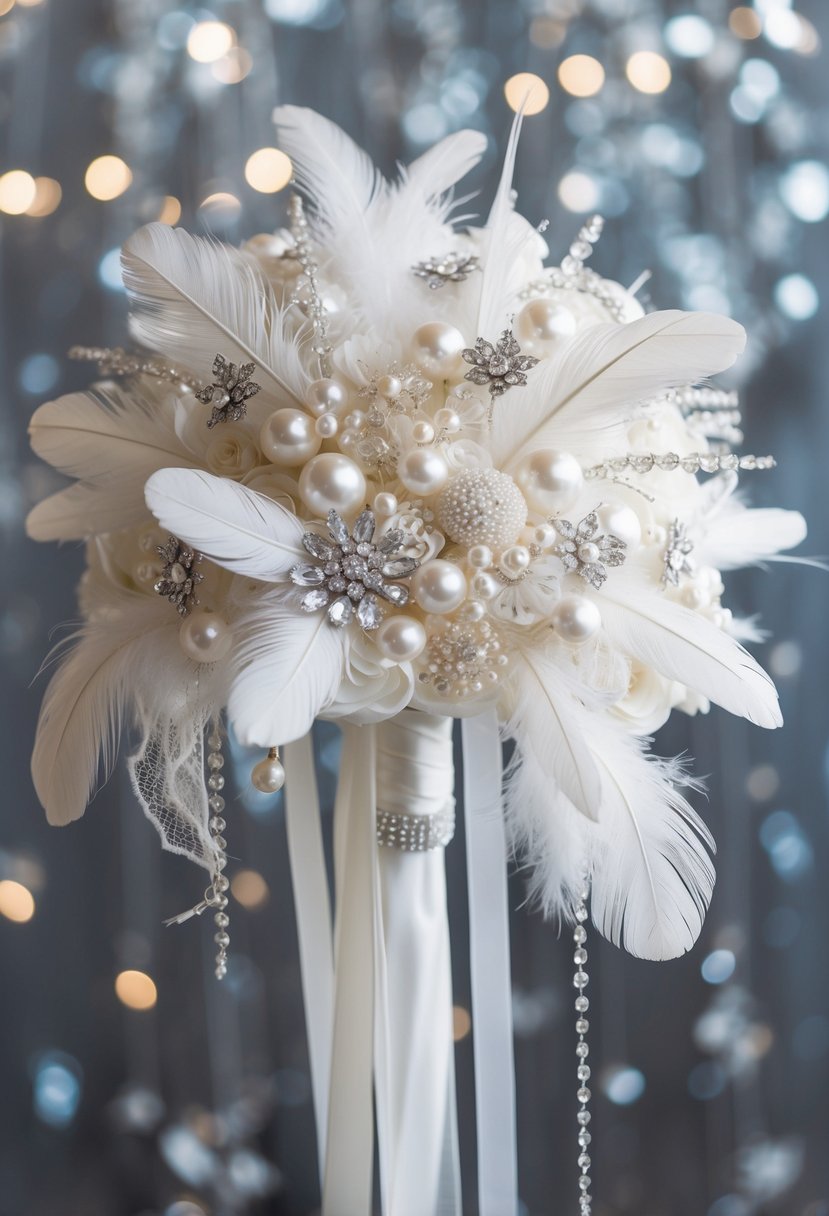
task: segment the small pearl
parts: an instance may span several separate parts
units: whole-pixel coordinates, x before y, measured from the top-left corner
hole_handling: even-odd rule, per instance
[[[419,327],[412,338],[416,362],[429,372],[436,374],[448,374],[455,368],[459,355],[466,345],[462,333],[455,327],[443,322],[432,322]]]
[[[333,438],[337,434],[339,427],[339,422],[336,416],[332,413],[328,413],[320,416],[317,420],[314,428],[317,435],[324,440]]]
[[[213,663],[225,658],[231,649],[232,641],[232,632],[226,621],[219,615],[206,610],[198,610],[190,613],[182,622],[179,632],[179,640],[181,648],[188,657],[198,663]]]
[[[255,789],[263,793],[275,793],[283,787],[285,780],[285,770],[279,759],[267,757],[255,765],[251,773],[251,783]]]
[[[551,617],[554,630],[565,640],[575,644],[584,642],[594,635],[601,626],[601,615],[598,608],[593,601],[583,596],[569,595],[562,598],[554,608]]]
[[[388,658],[396,662],[410,661],[422,653],[426,645],[427,635],[423,624],[416,618],[405,615],[396,615],[385,619],[373,636],[379,649]]]
[[[542,524],[535,529],[533,537],[534,541],[543,549],[552,547],[558,540],[558,535],[555,528],[549,524]]]
[[[454,611],[465,599],[467,591],[467,581],[462,571],[457,565],[442,559],[435,559],[424,564],[412,575],[411,586],[413,595],[417,603],[424,611],[434,614],[444,614]]]
[[[398,510],[398,501],[396,496],[389,492],[379,492],[375,497],[373,501],[373,509],[378,516],[391,516]]]
[[[437,493],[447,481],[449,471],[445,460],[436,450],[427,448],[415,448],[406,453],[398,464],[398,476],[407,489],[418,495],[428,496]]]
[[[379,378],[376,382],[376,386],[379,394],[388,400],[393,400],[400,396],[403,390],[403,385],[400,379],[393,375],[387,375]]]
[[[364,411],[360,410],[353,410],[345,419],[345,424],[348,428],[359,431],[366,425],[366,415]]]
[[[585,542],[578,547],[578,556],[581,562],[588,564],[598,561],[600,554],[599,546],[592,542]]]
[[[522,487],[528,501],[539,510],[553,512],[566,510],[574,504],[582,489],[584,480],[581,468],[574,456],[569,453],[544,448],[533,453],[522,462],[517,474],[517,480]]]
[[[548,299],[535,299],[526,303],[516,317],[516,331],[520,337],[534,342],[547,343],[571,336],[576,330],[576,321],[572,311]]]
[[[336,381],[327,378],[314,381],[308,387],[306,394],[306,401],[311,412],[318,416],[327,413],[340,411],[348,403],[348,394],[345,388]]]
[[[479,572],[473,578],[471,582],[471,587],[474,594],[479,598],[483,600],[487,600],[492,599],[502,587],[495,576],[486,572]]]
[[[321,439],[314,429],[313,419],[299,409],[285,408],[274,412],[263,424],[260,433],[260,446],[267,459],[277,464],[293,467],[302,465],[319,451]]]
[[[492,564],[493,557],[492,550],[486,545],[478,544],[471,547],[468,551],[467,557],[471,566],[481,569],[485,569]]]
[[[499,567],[507,577],[515,578],[527,570],[530,563],[530,552],[525,546],[513,546],[504,551],[499,562]]]
[[[485,606],[481,601],[472,599],[467,601],[463,607],[462,612],[463,618],[472,622],[477,622],[483,619],[486,614],[486,610]]]
[[[603,531],[612,535],[623,541],[628,548],[635,548],[641,543],[642,537],[641,523],[635,511],[630,507],[620,504],[607,504],[599,510],[600,525]]]
[[[431,423],[425,421],[421,421],[414,424],[412,431],[412,436],[416,444],[428,444],[432,443],[435,437],[435,430]]]
[[[461,420],[458,414],[454,410],[444,407],[435,412],[435,422],[440,429],[444,430],[448,433],[455,433],[461,429]]]
[[[317,517],[325,518],[331,509],[347,514],[365,501],[366,491],[365,477],[356,463],[346,456],[336,453],[323,453],[312,458],[303,468],[299,478],[299,492],[304,503]]]

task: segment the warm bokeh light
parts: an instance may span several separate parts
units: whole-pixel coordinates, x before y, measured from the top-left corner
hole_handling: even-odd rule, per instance
[[[0,176],[0,211],[13,215],[19,215],[25,213],[35,200],[36,192],[36,186],[35,179],[28,172],[21,170],[12,170]]]
[[[567,34],[567,26],[566,22],[547,15],[540,15],[532,19],[529,32],[530,39],[535,46],[545,50],[555,49],[563,43]]]
[[[468,1010],[461,1006],[454,1005],[452,1010],[453,1026],[453,1038],[455,1042],[460,1041],[468,1035],[471,1029],[471,1018]]]
[[[585,213],[594,211],[598,208],[600,201],[600,193],[598,185],[593,177],[582,171],[573,171],[566,174],[560,181],[558,187],[559,199],[568,210],[578,213]]]
[[[209,195],[199,204],[199,209],[209,214],[229,216],[237,214],[241,209],[241,203],[238,197],[229,192],[219,191]]]
[[[755,10],[746,6],[738,6],[732,10],[729,16],[729,26],[732,32],[741,39],[750,40],[758,38],[762,31],[761,19]]]
[[[35,901],[31,892],[21,883],[9,879],[0,881],[0,914],[16,924],[24,924],[31,920],[35,911]]]
[[[15,4],[15,0],[0,0],[0,18],[6,15],[11,11]]]
[[[246,49],[241,47],[233,47],[226,55],[211,64],[211,72],[215,79],[225,84],[234,84],[239,83],[246,78],[252,69],[253,63],[252,57]]]
[[[629,81],[638,91],[648,94],[658,94],[664,92],[670,84],[672,76],[669,63],[663,56],[655,52],[647,51],[639,51],[631,55],[627,61],[626,72]]]
[[[590,97],[599,92],[605,82],[605,72],[601,63],[592,56],[581,54],[575,54],[563,60],[558,69],[558,79],[561,86],[565,91],[576,97]]]
[[[115,980],[115,991],[118,998],[124,1005],[131,1009],[141,1011],[149,1010],[155,1006],[157,999],[157,988],[150,976],[143,972],[136,970],[124,970],[118,974]]]
[[[45,0],[17,0],[18,7],[37,7],[41,5]]]
[[[253,870],[240,870],[233,878],[231,884],[231,893],[238,903],[250,910],[261,908],[267,903],[270,895],[268,884],[261,874]]]
[[[797,42],[793,49],[798,53],[805,56],[814,56],[820,53],[822,46],[821,39],[817,29],[811,21],[801,15],[799,19],[800,25],[800,34]]]
[[[27,209],[26,214],[33,217],[41,218],[52,214],[58,207],[62,198],[62,189],[58,181],[49,177],[40,176],[35,179],[35,196],[32,203]]]
[[[504,94],[507,102],[511,109],[516,112],[523,108],[523,113],[528,117],[539,113],[544,110],[549,101],[549,90],[545,82],[537,75],[530,73],[518,73],[507,80],[504,86]]]
[[[292,162],[286,154],[274,147],[263,147],[256,151],[247,159],[244,172],[245,179],[252,188],[263,193],[274,193],[284,188],[290,182],[293,172]]]
[[[234,30],[224,22],[212,21],[200,21],[191,28],[187,40],[187,51],[194,60],[201,63],[213,63],[228,54],[235,42]]]
[[[172,226],[176,225],[180,219],[182,210],[180,201],[174,196],[166,195],[158,217],[159,222]]]
[[[94,159],[87,168],[84,179],[86,188],[91,196],[100,201],[111,201],[123,194],[129,187],[132,181],[132,173],[128,166],[119,156],[105,155]]]

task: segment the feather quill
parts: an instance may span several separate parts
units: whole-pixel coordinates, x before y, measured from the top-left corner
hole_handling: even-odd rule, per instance
[[[278,503],[235,482],[196,470],[164,469],[154,474],[146,484],[146,505],[165,528],[213,561],[236,574],[269,582],[280,581],[305,554],[301,544],[304,527],[297,518]]]

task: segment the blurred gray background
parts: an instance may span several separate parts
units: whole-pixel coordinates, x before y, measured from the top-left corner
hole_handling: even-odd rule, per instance
[[[249,155],[273,142],[269,113],[278,99],[320,108],[360,140],[388,172],[452,129],[473,125],[489,134],[489,153],[473,183],[485,211],[512,115],[503,86],[516,72],[532,71],[550,87],[549,104],[527,122],[516,169],[521,208],[534,223],[548,217],[551,250],[558,261],[586,213],[599,210],[609,221],[592,265],[627,284],[648,267],[652,303],[730,311],[750,328],[750,352],[739,371],[750,451],[777,455],[775,472],[745,477],[755,504],[798,507],[810,520],[809,554],[829,554],[826,513],[829,347],[824,336],[829,283],[827,135],[827,6],[819,0],[682,3],[628,0],[217,0],[211,8],[166,0],[0,0],[0,228],[3,282],[0,522],[4,546],[1,604],[3,814],[0,829],[0,1093],[0,1216],[304,1216],[317,1210],[313,1124],[281,799],[246,794],[250,757],[232,755],[233,946],[226,985],[212,981],[207,925],[162,930],[160,921],[199,898],[201,874],[165,854],[117,775],[74,827],[48,829],[29,783],[28,759],[43,681],[31,685],[55,625],[73,619],[81,547],[38,547],[24,539],[23,516],[58,480],[29,455],[25,427],[39,402],[87,383],[92,371],[64,357],[73,342],[117,345],[125,340],[117,246],[139,224],[159,217],[236,241],[281,224],[286,194],[256,191],[244,178]],[[691,956],[663,965],[641,963],[595,942],[592,957],[596,1216],[829,1216],[829,979],[827,975],[828,577],[818,570],[781,565],[729,579],[730,606],[759,614],[774,638],[756,649],[779,683],[787,729],[770,736],[719,714],[673,721],[657,742],[662,751],[690,750],[711,791],[700,807],[719,842],[717,890],[704,934]],[[524,908],[520,875],[511,884],[521,1198],[527,1215],[561,1216],[576,1210],[571,941]],[[476,1210],[462,834],[448,850],[458,1030],[457,1054],[467,1211]],[[155,1007],[135,1011],[117,997],[114,980],[124,969],[144,972],[157,986]],[[323,727],[316,742],[329,807],[337,761],[336,732]]]

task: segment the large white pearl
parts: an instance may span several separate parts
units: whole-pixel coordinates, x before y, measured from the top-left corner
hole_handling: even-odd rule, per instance
[[[630,548],[635,548],[641,543],[642,535],[641,523],[635,511],[626,505],[618,504],[606,504],[598,511],[601,530],[616,537]]]
[[[416,571],[411,580],[412,593],[419,606],[426,612],[439,615],[454,611],[463,601],[467,592],[466,579],[461,569],[456,565],[443,559],[435,559],[424,564]]]
[[[429,496],[438,492],[444,485],[448,477],[448,466],[445,460],[436,450],[429,448],[415,448],[406,453],[398,464],[398,476],[408,490],[419,496]]]
[[[597,632],[601,625],[601,614],[595,603],[586,597],[577,595],[567,595],[558,602],[551,615],[552,624],[557,634],[567,641],[576,644],[584,643]]]
[[[251,773],[251,783],[257,791],[264,793],[273,793],[279,791],[285,783],[285,770],[281,762],[275,758],[267,757],[255,765]]]
[[[530,504],[540,511],[553,513],[566,510],[574,504],[582,489],[584,480],[581,468],[575,457],[569,453],[550,449],[535,451],[520,464],[516,478]]]
[[[321,437],[315,431],[314,420],[302,411],[292,408],[283,408],[274,412],[263,424],[260,433],[260,445],[264,454],[271,462],[285,466],[294,467],[302,465],[319,451],[321,444]]]
[[[198,663],[214,663],[226,657],[232,646],[232,633],[227,623],[221,616],[206,610],[197,610],[190,613],[184,620],[179,631],[179,641],[182,649],[187,657]]]
[[[397,615],[386,618],[374,635],[377,646],[384,656],[396,662],[410,661],[418,656],[425,648],[427,636],[424,626],[418,619],[405,615]]]
[[[309,385],[306,394],[306,401],[311,412],[317,416],[331,412],[335,413],[342,409],[348,402],[348,393],[342,385],[332,379],[325,378],[316,380]]]
[[[548,299],[541,298],[532,300],[525,304],[516,317],[516,330],[519,336],[527,341],[546,343],[570,336],[576,331],[576,321],[572,311]]]
[[[348,457],[337,453],[323,453],[312,458],[303,468],[299,478],[299,490],[301,498],[310,511],[323,519],[331,509],[341,513],[347,513],[364,503],[366,494],[366,480],[358,465]]]
[[[513,579],[520,577],[529,567],[531,556],[529,551],[525,546],[517,545],[504,550],[499,562],[499,567],[506,577]]]
[[[432,322],[419,327],[412,338],[416,362],[429,372],[436,374],[447,374],[453,370],[460,354],[466,344],[461,332],[455,327],[443,322]]]

